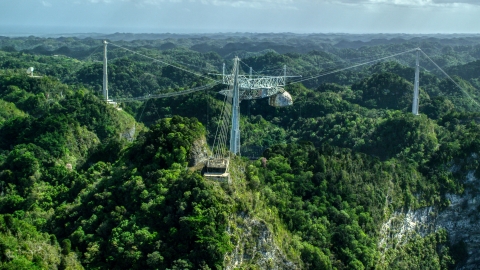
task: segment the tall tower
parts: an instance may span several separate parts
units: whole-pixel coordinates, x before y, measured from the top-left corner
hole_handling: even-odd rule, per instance
[[[232,101],[231,118],[230,143],[230,152],[236,155],[239,155],[241,146],[240,141],[240,108],[239,103],[243,100],[247,100],[247,101],[264,98],[269,98],[268,105],[276,107],[283,107],[292,105],[293,101],[290,94],[285,91],[286,79],[286,68],[284,65],[284,74],[281,76],[253,76],[253,70],[251,69],[250,75],[243,74],[239,74],[240,70],[240,59],[236,56],[234,60],[233,73],[227,75],[223,73],[224,83],[228,85],[228,89],[223,90],[218,93],[225,95],[228,99]]]
[[[225,63],[223,63],[222,74],[222,81],[225,85],[225,80],[226,82],[225,77]]]
[[[105,40],[103,42],[104,46],[104,50],[103,69],[103,94],[105,101],[109,102],[108,101],[108,85],[107,66],[107,46],[108,42]]]
[[[416,66],[415,73],[414,92],[412,106],[412,113],[415,115],[419,115],[419,60],[420,50],[421,49],[417,48],[416,53]]]
[[[232,115],[232,124],[230,136],[230,151],[234,154],[240,154],[240,109],[239,102],[240,104],[239,82],[238,78],[239,70],[239,58],[235,56],[234,63],[234,79],[233,84]]]

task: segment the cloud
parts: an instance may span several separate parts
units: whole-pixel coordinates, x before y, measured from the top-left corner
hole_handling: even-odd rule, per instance
[[[449,6],[472,5],[480,5],[480,0],[82,0],[89,3],[123,3],[128,2],[140,5],[157,5],[170,2],[171,3],[195,2],[207,5],[239,7],[264,8],[269,7],[275,7],[294,8],[297,6],[307,3],[314,3],[318,4],[325,3],[343,4],[352,5],[377,5],[379,4],[401,6],[423,7],[434,6]],[[41,1],[44,3],[49,3],[45,1]]]
[[[468,5],[480,5],[480,0],[326,0],[331,3],[335,3],[353,5],[369,5],[382,4],[399,6],[420,7],[428,7],[435,6],[440,7]]]
[[[165,3],[184,3],[182,2],[193,3],[193,2],[200,3],[206,5],[221,6],[225,6],[237,8],[241,7],[261,9],[266,8],[276,8],[295,9],[295,0],[83,0],[89,3],[112,3],[117,2],[122,3],[128,2],[133,3],[138,6],[155,5],[159,5]]]
[[[46,7],[50,7],[51,5],[51,3],[46,1],[42,1],[42,5]]]
[[[92,3],[109,3],[113,1],[109,0],[87,0],[87,2]]]
[[[200,0],[198,1],[204,4],[209,4],[217,6],[243,7],[252,8],[267,8],[271,7],[282,8],[294,8],[294,0],[232,0]]]
[[[353,6],[364,6],[368,7],[385,6],[392,6],[416,8],[433,7],[462,7],[480,6],[480,0],[81,0],[90,3],[130,3],[134,4],[138,7],[159,6],[169,3],[177,3],[181,4],[192,3],[199,3],[205,5],[236,8],[244,8],[259,9],[263,10],[268,9],[281,9],[296,10],[303,9],[308,6],[325,4],[326,3]]]
[[[476,5],[480,5],[480,1],[476,0],[434,0],[433,2],[437,4],[465,4]]]

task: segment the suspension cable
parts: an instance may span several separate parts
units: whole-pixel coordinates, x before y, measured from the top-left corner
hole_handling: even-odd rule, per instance
[[[87,57],[86,56],[85,60],[89,60],[90,58],[98,49],[104,47],[102,46],[98,46],[98,47],[94,49],[92,53]]]
[[[137,97],[129,98],[123,98],[111,99],[115,102],[130,102],[143,100],[154,99],[179,96],[192,93],[200,91],[205,90],[216,85],[220,83],[220,81],[216,81],[216,82],[202,86],[193,88],[186,90],[175,92],[153,95],[149,95]]]
[[[172,64],[146,55],[140,53],[113,43],[107,43],[112,45],[130,52],[144,57],[156,62],[158,62],[168,66],[171,66],[178,69],[191,74],[195,75],[199,77],[206,78],[206,79],[214,81],[215,80],[209,77],[195,72],[191,71],[188,70]]]
[[[330,75],[336,73],[346,70],[351,69],[365,65],[366,65],[380,61],[390,58],[391,58],[408,53],[412,52],[417,50],[419,48],[415,48],[415,49],[408,50],[403,52],[384,57],[369,61],[361,63],[351,66],[331,71],[307,78],[291,82],[290,84],[298,83],[301,82],[318,78],[324,76]]]
[[[468,92],[467,92],[454,80],[435,62],[424,52],[421,50],[420,50],[424,56],[440,70],[450,81],[454,83],[456,87],[457,87],[465,94],[479,107],[480,107],[480,103],[479,105]]]

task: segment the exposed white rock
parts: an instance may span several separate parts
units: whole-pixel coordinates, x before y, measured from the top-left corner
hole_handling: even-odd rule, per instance
[[[475,182],[476,179],[474,175],[475,171],[472,170],[468,172],[466,179],[466,183],[471,183]]]
[[[480,216],[478,212],[480,205],[479,193],[476,189],[476,185],[480,185],[480,180],[475,177],[475,171],[469,171],[466,176],[465,182],[466,186],[464,193],[460,195],[454,194],[447,194],[446,197],[450,201],[450,205],[444,209],[440,209],[437,207],[428,207],[415,210],[399,211],[394,212],[386,222],[382,226],[378,246],[383,255],[387,249],[400,247],[408,241],[408,236],[418,233],[423,236],[443,228],[448,232],[450,241],[453,244],[463,241],[466,243],[469,257],[465,265],[460,265],[458,269],[480,269]],[[454,165],[450,168],[451,172],[460,170],[459,166]],[[472,156],[474,159],[478,156]]]
[[[136,125],[135,122],[131,128],[127,128],[121,135],[120,133],[120,137],[125,139],[130,142],[132,142],[134,140],[136,129]]]
[[[194,141],[191,147],[189,157],[189,164],[187,164],[191,167],[195,166],[201,162],[207,161],[208,157],[208,148],[206,140],[207,139],[203,137]]]
[[[235,247],[231,253],[225,255],[224,260],[224,268],[228,270],[241,268],[249,264],[257,266],[260,269],[270,269],[274,270],[287,269],[299,269],[295,264],[289,261],[274,241],[273,234],[263,221],[242,214],[235,217],[235,228],[230,227],[226,230],[233,238],[238,237],[234,243]]]

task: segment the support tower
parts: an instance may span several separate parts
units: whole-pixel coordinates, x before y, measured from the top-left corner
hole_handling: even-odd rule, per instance
[[[103,42],[104,46],[104,50],[103,69],[103,96],[106,102],[107,101],[108,103],[108,85],[107,66],[107,46],[108,42],[105,40]]]
[[[419,62],[420,50],[421,49],[417,48],[416,53],[416,64],[415,75],[414,90],[412,106],[412,113],[415,115],[419,115]]]
[[[232,102],[232,123],[230,137],[230,149],[231,153],[236,154],[240,154],[240,104],[239,106],[240,101],[239,84],[238,80],[239,68],[239,58],[235,56],[234,63],[234,70],[233,93]]]

